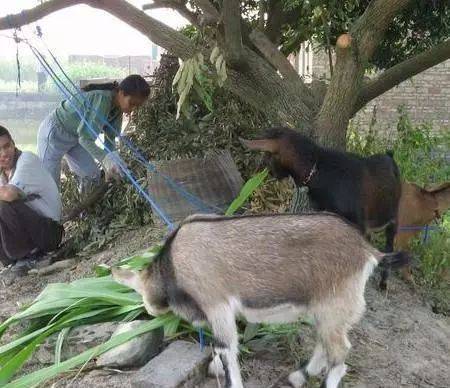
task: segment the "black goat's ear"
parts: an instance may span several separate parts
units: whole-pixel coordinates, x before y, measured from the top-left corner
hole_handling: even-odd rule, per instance
[[[252,150],[254,150],[263,151],[273,153],[278,153],[279,149],[279,143],[277,139],[267,139],[249,140],[241,138],[239,138],[240,142],[246,147]]]

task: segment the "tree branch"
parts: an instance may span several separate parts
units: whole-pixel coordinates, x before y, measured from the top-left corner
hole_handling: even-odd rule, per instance
[[[359,95],[354,111],[355,113],[372,100],[411,77],[446,60],[450,58],[450,40],[447,40],[422,53],[393,66],[382,73],[376,78],[366,83],[363,87]]]
[[[230,66],[239,66],[242,58],[242,45],[241,22],[240,0],[225,0],[223,3],[223,7],[222,11],[224,27],[225,46],[226,58]]]
[[[59,0],[55,1],[48,1],[41,4],[31,9],[21,11],[21,13],[8,15],[4,17],[0,18],[0,30],[10,29],[14,28],[18,28],[24,25],[31,23],[40,19],[50,14],[65,8],[79,4],[83,4],[87,2],[84,0]]]
[[[363,14],[356,22],[350,33],[356,44],[357,44],[358,52],[362,61],[368,61],[372,56],[375,50],[383,38],[385,32],[397,14],[407,6],[413,0],[372,0]]]
[[[184,35],[151,17],[124,0],[50,0],[33,8],[14,15],[9,15],[0,19],[0,30],[15,28],[31,23],[59,10],[75,5],[84,4],[103,10],[115,16],[148,37],[152,42],[166,49],[175,55],[183,59],[191,58],[194,53],[195,49],[191,41]]]
[[[264,18],[266,9],[266,5],[265,1],[260,1],[259,7],[258,10],[258,29],[262,31],[264,30],[265,21]]]
[[[283,24],[284,18],[282,6],[278,0],[269,0],[267,7],[267,15],[268,13],[266,30],[265,32],[269,40],[274,44],[279,45],[281,38],[281,28]]]
[[[186,6],[186,1],[182,0],[155,0],[150,4],[145,4],[141,7],[144,11],[153,9],[164,8],[170,8],[177,11],[180,15],[187,19],[189,22],[197,27],[200,27],[200,24],[197,15],[189,10]]]
[[[202,20],[202,24],[205,25],[216,23],[220,20],[220,15],[218,11],[209,0],[195,0],[191,1],[203,12]]]
[[[263,55],[266,60],[281,73],[282,76],[290,83],[299,89],[299,90],[305,97],[305,101],[309,107],[316,108],[317,102],[311,92],[302,81],[298,74],[288,60],[268,38],[261,31],[253,30],[249,37],[251,41]]]

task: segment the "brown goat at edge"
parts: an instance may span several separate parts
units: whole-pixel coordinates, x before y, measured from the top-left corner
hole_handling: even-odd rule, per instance
[[[398,229],[394,241],[395,250],[408,250],[413,239],[421,234],[421,229],[409,230],[406,228],[423,227],[438,219],[450,208],[450,181],[433,187],[423,188],[413,183],[402,182],[402,192],[399,204],[398,217]],[[411,268],[406,266],[402,271],[404,279],[412,282]]]

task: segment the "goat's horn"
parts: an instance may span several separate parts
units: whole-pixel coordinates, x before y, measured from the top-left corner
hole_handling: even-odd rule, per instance
[[[241,138],[239,138],[240,142],[246,147],[253,150],[265,151],[267,152],[274,153],[278,151],[278,144],[277,140],[271,139],[267,139],[249,140]]]

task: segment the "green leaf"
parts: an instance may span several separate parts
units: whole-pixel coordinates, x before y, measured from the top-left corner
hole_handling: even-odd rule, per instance
[[[64,361],[59,364],[44,368],[22,377],[4,386],[4,388],[28,388],[44,382],[60,374],[78,366],[82,365],[87,361],[93,358],[142,334],[156,329],[163,326],[174,319],[174,315],[170,313],[155,318],[148,322],[141,325],[134,330],[128,331],[115,336],[103,344],[99,345],[84,352],[68,360]]]
[[[97,277],[101,277],[110,275],[111,273],[111,271],[110,266],[109,266],[105,264],[99,264],[94,267],[94,271]]]
[[[261,185],[268,176],[268,171],[269,170],[265,169],[257,174],[247,181],[241,190],[238,196],[230,205],[225,213],[226,216],[232,215],[244,204],[257,188],[261,186]]]

